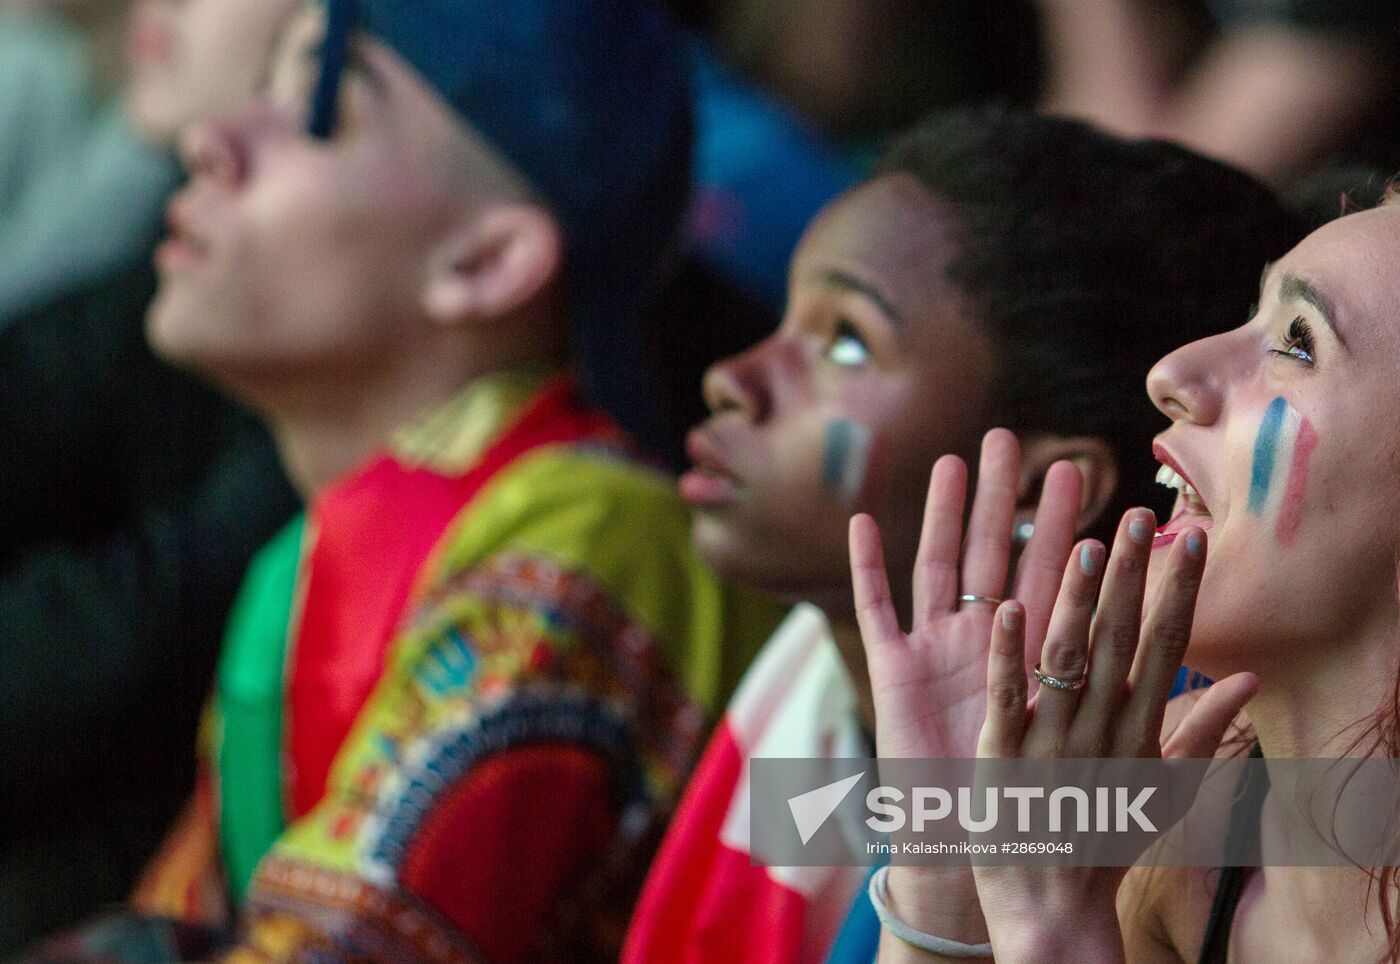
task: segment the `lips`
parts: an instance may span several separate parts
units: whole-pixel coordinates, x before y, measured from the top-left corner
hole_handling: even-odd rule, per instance
[[[1154,456],[1165,467],[1158,480],[1177,490],[1177,496],[1170,519],[1159,527],[1153,542],[1153,549],[1168,547],[1182,531],[1193,526],[1205,531],[1213,528],[1214,521],[1209,508],[1190,476],[1162,445],[1158,444],[1153,447]]]
[[[687,436],[686,451],[694,466],[679,479],[679,490],[682,498],[695,507],[714,507],[732,502],[738,497],[739,483],[722,454],[718,441],[703,427],[694,430]]]
[[[193,228],[188,199],[182,194],[171,200],[166,212],[167,238],[157,249],[156,260],[159,267],[168,270],[206,260],[209,252],[208,242]]]
[[[1213,520],[1208,516],[1197,515],[1185,510],[1177,511],[1172,518],[1158,528],[1152,544],[1153,549],[1166,547],[1176,540],[1180,533],[1192,525],[1206,532],[1214,527]]]

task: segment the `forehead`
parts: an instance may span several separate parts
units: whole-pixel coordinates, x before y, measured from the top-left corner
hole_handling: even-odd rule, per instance
[[[944,287],[943,277],[954,249],[952,217],[946,205],[936,199],[908,174],[881,176],[839,197],[818,216],[804,235],[794,259],[794,279],[800,281],[804,272],[831,267],[863,268],[883,282],[919,297],[932,296]]]
[[[1274,266],[1270,272],[1269,293],[1277,291],[1280,279],[1285,272],[1307,280],[1326,296],[1338,315],[1338,326],[1348,338],[1353,332],[1363,338],[1382,338],[1391,344],[1400,340],[1400,206],[1387,206],[1342,217],[1314,231]]]

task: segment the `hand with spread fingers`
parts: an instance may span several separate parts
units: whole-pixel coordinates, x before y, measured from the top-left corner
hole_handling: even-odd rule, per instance
[[[887,579],[878,527],[869,516],[856,516],[851,522],[850,539],[854,594],[875,704],[877,750],[882,758],[972,758],[986,714],[988,648],[996,609],[1006,591],[1019,464],[1019,446],[1013,433],[997,428],[984,437],[972,509],[963,540],[968,471],[960,457],[944,455],[933,468],[912,587],[912,617],[909,631],[901,629]],[[1080,510],[1082,482],[1078,470],[1066,461],[1052,465],[1043,482],[1032,538],[1020,557],[1013,594],[1023,602],[1030,665],[1048,625]],[[912,925],[975,946],[987,940],[970,868],[894,867],[887,878],[889,907]],[[929,961],[929,954],[898,942],[884,942],[881,961]],[[1021,666],[1022,690],[1031,667]]]
[[[859,514],[851,521],[850,544],[854,597],[875,701],[877,751],[884,758],[971,758],[985,717],[987,657],[995,611],[1006,591],[1020,451],[1013,433],[995,428],[984,437],[973,505],[963,538],[968,469],[958,456],[942,456],[933,468],[913,577],[911,628],[902,630],[890,591],[878,527],[871,517]],[[1073,543],[1082,485],[1078,471],[1068,462],[1052,465],[1043,483],[1033,535],[1021,558],[1013,593],[1024,605],[1030,666],[1047,627],[1065,563]]]
[[[1147,568],[1155,531],[1152,512],[1138,508],[1124,515],[1108,557],[1102,544],[1089,539],[1076,545],[1068,561],[1041,652],[1035,692],[1029,695],[1025,664],[1030,627],[1027,607],[1011,600],[999,606],[991,631],[987,676],[987,715],[978,746],[979,758],[1210,758],[1233,720],[1258,687],[1258,678],[1241,673],[1213,684],[1163,745],[1160,734],[1170,691],[1187,646],[1206,555],[1205,533],[1195,527],[1186,529],[1172,545],[1152,604],[1143,616]],[[1126,867],[977,867],[973,876],[998,961],[1121,960],[1124,952],[1113,901]]]

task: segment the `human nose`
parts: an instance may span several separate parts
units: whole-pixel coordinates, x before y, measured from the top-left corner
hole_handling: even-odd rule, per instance
[[[1147,389],[1155,406],[1174,421],[1187,421],[1201,425],[1212,425],[1220,416],[1223,409],[1222,381],[1226,374],[1226,365],[1234,349],[1227,335],[1216,335],[1183,346],[1160,360],[1150,371],[1147,380]]]
[[[773,380],[781,374],[781,358],[785,353],[784,336],[776,334],[740,354],[716,363],[707,371],[703,383],[704,398],[712,413],[717,414],[728,411],[738,412],[751,422],[759,422],[770,416],[775,396]]]
[[[180,154],[183,163],[192,178],[213,180],[228,186],[236,186],[246,178],[248,168],[246,147],[237,123],[233,121],[204,121],[189,128],[181,135]]]
[[[250,175],[258,146],[276,137],[283,137],[297,129],[296,119],[264,95],[248,103],[238,112],[222,118],[203,121],[188,127],[182,134],[179,145],[181,160],[192,177],[209,179],[228,186],[238,186]]]

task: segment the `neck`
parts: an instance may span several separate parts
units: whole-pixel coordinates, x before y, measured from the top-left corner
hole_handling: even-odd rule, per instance
[[[340,372],[319,379],[302,375],[274,387],[240,385],[240,390],[265,416],[291,481],[305,500],[311,498],[325,487],[348,474],[386,444],[396,431],[442,406],[476,380],[499,371],[528,364],[543,365],[563,360],[544,354],[516,358],[511,356],[474,357],[471,351],[441,352],[436,365],[411,365],[404,369]]]
[[[309,499],[326,486],[349,473],[388,440],[394,431],[445,402],[473,380],[470,374],[457,379],[411,381],[391,386],[391,390],[367,390],[362,384],[341,389],[308,383],[282,395],[275,406],[265,406],[271,430],[290,478],[304,499]]]
[[[503,318],[482,334],[471,328],[439,329],[421,325],[399,345],[387,345],[357,363],[338,359],[318,369],[305,365],[273,370],[207,372],[264,415],[293,484],[305,500],[350,472],[388,442],[394,432],[443,405],[479,378],[504,370],[566,362],[568,323],[553,300],[530,306],[508,325]]]
[[[1394,629],[1396,614],[1391,613],[1370,630],[1348,640],[1337,640],[1318,647],[1318,659],[1297,659],[1286,665],[1274,665],[1259,673],[1263,685],[1246,710],[1266,757],[1330,758],[1372,754],[1376,747],[1375,723],[1394,702],[1400,665],[1396,655],[1400,650],[1400,634]]]

